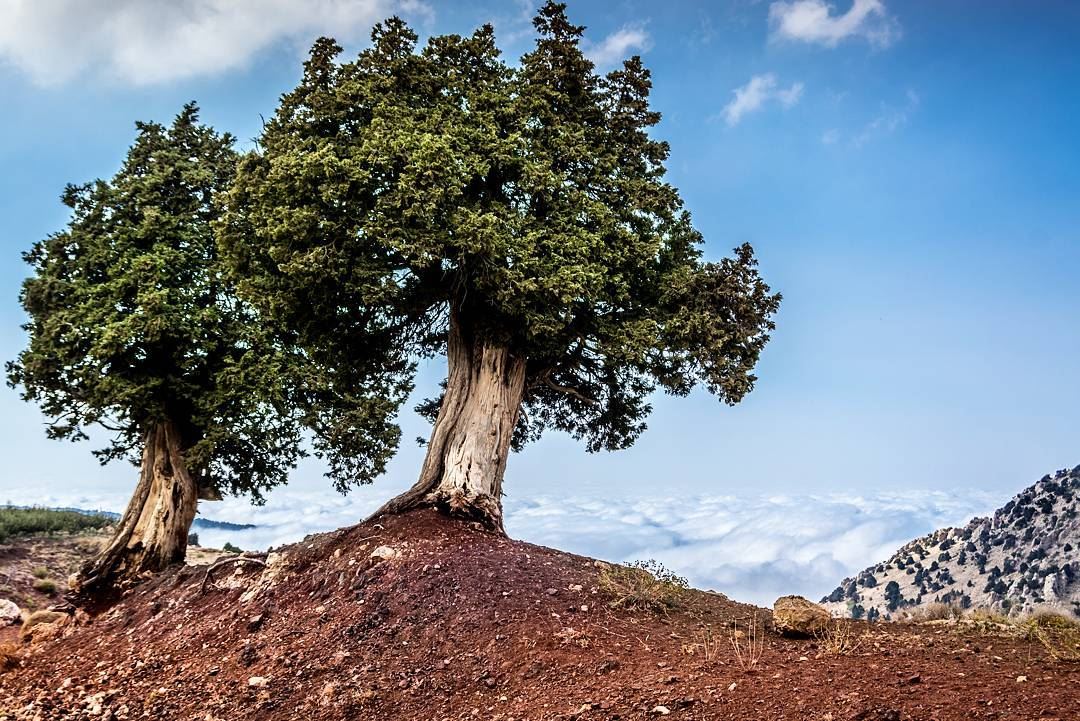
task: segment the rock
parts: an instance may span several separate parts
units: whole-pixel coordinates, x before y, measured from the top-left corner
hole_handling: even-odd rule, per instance
[[[783,596],[776,600],[773,607],[773,619],[776,630],[783,635],[795,637],[804,637],[811,636],[825,628],[831,619],[830,613],[821,606],[815,604],[800,596]]]
[[[62,612],[43,610],[31,614],[22,625],[19,632],[20,639],[34,642],[54,636],[67,621],[69,616]]]
[[[1016,682],[1021,683],[1026,682],[1027,680],[1027,676],[1025,675],[1021,675],[1016,677]]]
[[[652,709],[651,713],[658,715],[666,716],[670,714],[670,709],[663,705],[657,705]]]
[[[22,612],[18,605],[11,601],[6,599],[0,599],[0,627],[4,627],[13,625],[21,619]]]
[[[253,676],[249,678],[248,683],[249,687],[260,688],[266,687],[268,683],[268,679],[266,677],[258,676]]]
[[[384,545],[374,549],[370,555],[370,558],[375,562],[387,560],[393,560],[399,556],[399,552],[395,549],[389,546]]]

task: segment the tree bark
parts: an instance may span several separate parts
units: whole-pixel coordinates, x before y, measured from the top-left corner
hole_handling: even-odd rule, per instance
[[[525,387],[526,359],[516,355],[507,347],[469,337],[456,315],[452,314],[447,348],[448,366],[447,386],[427,447],[427,454],[418,480],[411,489],[388,502],[371,518],[424,506],[433,506],[450,515],[478,520],[491,529],[502,532],[501,489],[513,432],[518,418]]]
[[[186,467],[180,435],[171,420],[152,425],[146,432],[139,481],[112,539],[99,555],[85,565],[76,582],[76,595],[81,598],[91,598],[126,585],[145,572],[157,572],[184,560],[189,531],[197,510],[198,487]]]

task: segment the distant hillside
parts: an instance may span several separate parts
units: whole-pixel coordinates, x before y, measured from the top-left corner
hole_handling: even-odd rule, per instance
[[[1080,616],[1080,466],[1044,477],[987,518],[976,518],[964,527],[941,529],[902,547],[888,560],[847,579],[822,601],[835,615],[869,619],[897,617],[924,603],[943,602],[966,608],[989,608],[1010,613],[1025,613],[1039,607],[1053,606]]]
[[[255,528],[256,524],[244,524],[220,521],[199,517],[195,517],[192,526],[192,530],[205,529],[210,529],[234,531]],[[115,521],[120,519],[121,513],[109,511],[93,510],[71,507],[55,507],[44,510],[76,513],[91,516],[102,516]],[[10,508],[31,508],[13,506]]]

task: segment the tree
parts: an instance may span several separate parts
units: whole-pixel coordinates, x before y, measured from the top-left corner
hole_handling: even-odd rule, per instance
[[[198,498],[244,492],[261,501],[263,491],[283,481],[300,453],[298,425],[282,383],[285,355],[275,349],[251,307],[239,301],[222,273],[211,225],[216,215],[215,198],[234,176],[237,159],[232,138],[198,123],[198,107],[191,103],[167,126],[138,122],[136,139],[114,179],[67,187],[62,200],[72,213],[67,228],[37,243],[24,256],[34,272],[23,284],[20,300],[28,316],[28,347],[7,368],[9,385],[23,387],[23,399],[38,402],[49,419],[48,436],[82,441],[91,426],[100,426],[114,434],[105,447],[95,452],[100,461],[141,458],[139,480],[110,544],[81,571],[81,593],[88,594],[183,560]]]
[[[411,359],[446,353],[449,368],[442,394],[420,408],[434,423],[420,477],[412,489],[385,505],[382,514],[429,504],[501,528],[501,486],[509,452],[555,428],[584,441],[589,452],[626,448],[644,431],[654,389],[685,396],[699,383],[727,403],[737,403],[754,385],[752,370],[767,339],[780,298],[760,279],[748,244],[716,263],[702,260],[701,240],[675,188],[664,180],[668,145],[649,134],[661,117],[649,107],[650,74],[637,57],[602,77],[579,49],[583,29],[568,22],[562,4],[548,2],[534,19],[539,41],[514,69],[501,60],[490,25],[467,37],[439,35],[417,49],[417,36],[397,17],[375,26],[372,46],[352,62],[338,63],[339,45],[327,38],[315,43],[301,83],[285,97],[260,139],[260,150],[243,159],[219,228],[245,295],[278,320],[308,354],[320,354],[328,376],[380,364],[392,369],[385,382],[401,400],[412,379]],[[355,437],[326,445],[337,459],[371,452],[367,440]],[[353,387],[336,381],[340,404]],[[395,407],[381,409],[391,424]]]

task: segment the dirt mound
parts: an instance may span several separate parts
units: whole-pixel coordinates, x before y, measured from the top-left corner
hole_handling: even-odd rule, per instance
[[[593,560],[495,536],[426,510],[314,537],[263,557],[174,570],[143,586],[88,625],[70,623],[59,637],[24,649],[20,667],[0,676],[0,719],[128,719],[275,720],[610,719],[912,719],[1075,719],[1080,703],[1080,668],[1051,661],[1040,647],[1017,640],[959,636],[943,629],[850,623],[843,627],[856,639],[838,656],[836,639],[791,641],[767,631],[747,634],[751,622],[769,627],[768,612],[714,594],[670,588],[672,596],[651,595],[647,609],[635,606],[635,597],[617,597],[621,574]],[[761,660],[750,672],[740,666],[758,638]]]

